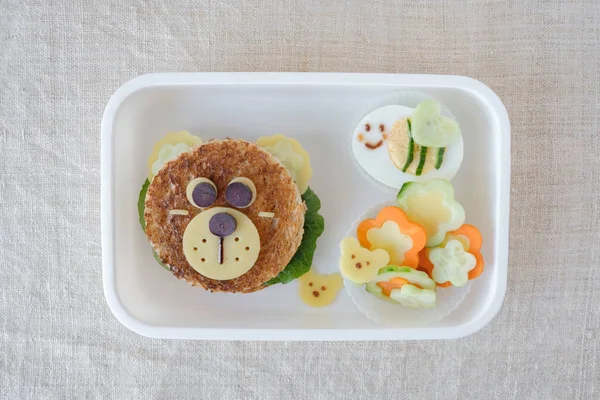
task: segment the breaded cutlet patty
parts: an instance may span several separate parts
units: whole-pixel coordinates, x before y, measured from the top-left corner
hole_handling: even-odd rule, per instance
[[[274,277],[286,267],[301,243],[306,207],[301,198],[298,188],[287,169],[272,155],[255,144],[241,140],[226,139],[210,141],[179,155],[176,159],[169,161],[156,175],[149,186],[145,201],[146,234],[161,261],[168,266],[175,276],[195,286],[201,286],[210,291],[235,292],[252,292],[264,288],[264,283]],[[226,186],[236,177],[244,177],[250,179],[256,187],[256,199],[248,208],[235,208],[250,218],[260,236],[260,251],[253,267],[237,278],[226,280],[211,279],[197,272],[188,262],[184,254],[182,242],[187,225],[196,215],[213,207],[233,207],[225,201]],[[189,181],[200,177],[209,178],[217,188],[217,200],[209,207],[200,209],[191,204],[185,194]],[[188,210],[189,215],[171,215],[170,210]],[[274,218],[259,217],[259,212],[271,212],[275,214]]]

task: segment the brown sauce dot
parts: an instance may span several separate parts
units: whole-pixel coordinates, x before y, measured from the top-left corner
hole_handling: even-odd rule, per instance
[[[379,126],[380,132],[384,132],[385,130],[385,128],[384,124],[380,124]]]
[[[245,246],[245,250],[248,251],[251,249],[247,246],[246,248]]]
[[[202,239],[202,243],[206,243],[207,240],[206,239]]]
[[[325,285],[324,287],[323,285],[321,288],[322,291],[325,291],[326,289]]]
[[[201,261],[204,262],[205,262],[205,258],[201,258]]]
[[[236,242],[239,241],[239,237],[236,237],[235,240]]]
[[[369,132],[371,128],[370,124],[366,124],[365,126],[365,130],[368,132]]]
[[[237,256],[235,259],[236,262],[240,260],[239,259]]]
[[[362,268],[362,264],[359,262],[355,264],[355,266],[357,269],[361,269]]]
[[[194,247],[193,250],[196,251],[199,249],[196,247]]]
[[[311,281],[309,284],[309,287],[312,287],[313,285],[313,284]]]
[[[313,291],[312,293],[314,297],[319,297],[320,293],[317,291]]]
[[[355,259],[356,257],[353,253],[351,256],[351,259]]]
[[[373,150],[378,148],[383,144],[383,140],[381,140],[375,144],[369,143],[365,143],[365,146],[370,149],[374,149]]]
[[[370,264],[369,260],[368,262],[367,260],[366,265],[369,266]]]

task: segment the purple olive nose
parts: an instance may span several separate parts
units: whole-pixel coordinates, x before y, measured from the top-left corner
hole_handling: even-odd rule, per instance
[[[209,229],[212,234],[219,237],[225,237],[230,235],[236,230],[237,224],[236,220],[233,216],[226,212],[220,212],[211,217],[209,221]]]

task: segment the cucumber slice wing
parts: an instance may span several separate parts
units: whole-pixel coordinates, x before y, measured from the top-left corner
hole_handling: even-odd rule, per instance
[[[446,147],[459,139],[461,135],[460,127],[456,121],[441,114],[441,107],[440,103],[434,100],[425,100],[417,105],[412,116],[412,136],[415,142],[420,146],[441,148]]]

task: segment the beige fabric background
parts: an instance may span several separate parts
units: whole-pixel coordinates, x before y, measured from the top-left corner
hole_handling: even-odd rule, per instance
[[[197,398],[220,399],[600,399],[600,177],[599,100],[600,4],[596,0],[530,1],[421,0],[241,1],[95,1],[0,1],[0,397],[10,399],[143,399]],[[140,337],[120,325],[105,304],[101,286],[99,124],[104,105],[117,86],[139,74],[157,71],[328,71],[463,74],[481,80],[498,93],[509,111],[512,125],[512,195],[508,291],[502,311],[488,327],[471,337],[449,342],[317,343],[281,343],[162,341]]]

